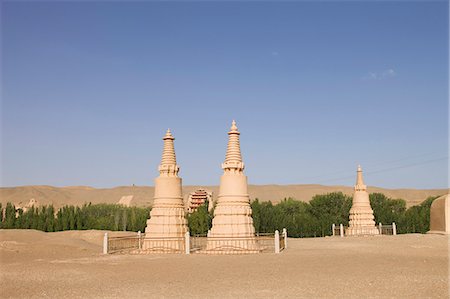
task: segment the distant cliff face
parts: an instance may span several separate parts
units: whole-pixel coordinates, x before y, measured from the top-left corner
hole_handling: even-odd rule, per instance
[[[66,205],[82,205],[90,202],[94,204],[99,203],[118,203],[123,196],[133,196],[131,206],[150,206],[153,202],[154,188],[145,186],[124,186],[112,188],[100,189],[83,186],[65,187],[39,186],[21,186],[19,187],[6,187],[0,188],[0,202],[4,205],[8,202],[12,202],[17,206],[24,207],[33,199],[40,205],[44,205],[53,204],[56,208]],[[342,192],[349,195],[353,195],[353,187],[341,186],[305,185],[249,185],[249,193],[251,200],[257,198],[261,201],[266,201],[270,200],[275,203],[285,198],[290,197],[303,201],[309,201],[314,195],[335,192]],[[377,192],[382,193],[391,198],[400,198],[405,200],[408,206],[419,204],[429,196],[434,196],[448,193],[450,189],[432,189],[428,190],[414,189],[386,189],[368,186],[369,193]],[[183,186],[183,195],[186,203],[188,194],[199,188],[204,188],[213,192],[213,199],[217,198],[218,190],[218,186]]]

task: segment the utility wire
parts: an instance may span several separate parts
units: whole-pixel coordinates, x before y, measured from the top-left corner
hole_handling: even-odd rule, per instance
[[[399,162],[415,158],[432,155],[433,154],[439,153],[441,151],[432,151],[434,152],[430,152],[412,156],[400,158],[400,159],[391,160],[373,164],[366,164],[362,165],[364,169],[365,168],[376,168],[381,165],[390,164]],[[348,173],[348,169],[343,169],[338,171],[337,171],[319,175],[301,178],[301,181],[306,181],[312,179],[322,178],[327,176],[340,174],[347,173]]]
[[[447,160],[448,156],[439,158],[435,159],[429,160],[423,162],[405,165],[394,167],[379,170],[373,171],[368,171],[364,173],[368,174],[373,174],[386,172],[394,170],[408,168],[421,165],[433,163],[438,161]],[[317,182],[320,183],[332,181],[339,181],[341,180],[354,178],[356,176],[351,176],[345,177],[330,179],[324,180]]]

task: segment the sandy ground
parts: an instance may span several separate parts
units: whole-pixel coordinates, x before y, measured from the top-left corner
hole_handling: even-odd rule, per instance
[[[0,297],[5,298],[204,298],[384,298],[449,298],[449,237],[441,235],[422,235],[416,234],[393,236],[351,237],[344,238],[334,237],[303,239],[289,239],[288,248],[280,254],[264,254],[240,256],[178,255],[101,255],[102,231],[75,231],[48,233],[30,230],[0,230],[0,249],[1,265]]]

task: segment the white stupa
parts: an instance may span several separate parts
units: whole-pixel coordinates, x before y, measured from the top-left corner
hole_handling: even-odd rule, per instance
[[[239,139],[240,134],[234,120],[228,133],[229,138],[225,161],[222,165],[224,172],[221,178],[218,198],[214,213],[214,217],[212,221],[212,227],[208,236],[207,251],[219,253],[234,253],[238,251],[249,253],[255,253],[259,252],[255,237],[255,230],[253,225],[252,212],[247,187],[247,177],[243,174],[244,166],[241,155]]]
[[[364,184],[361,166],[358,166],[357,173],[357,177],[356,184],[354,188],[353,202],[350,210],[349,221],[349,226],[346,230],[346,235],[375,235],[379,234],[379,231],[375,224],[374,218],[373,211],[370,205],[369,195],[367,191],[367,186]]]
[[[147,220],[147,225],[145,231],[145,237],[143,245],[143,250],[152,250],[157,247],[162,251],[174,249],[175,250],[182,250],[183,243],[182,239],[188,229],[185,215],[185,211],[182,194],[182,179],[178,176],[179,168],[176,162],[174,146],[174,138],[168,128],[164,139],[164,146],[161,163],[159,167],[160,176],[155,179],[155,190],[153,207],[150,213],[150,219]],[[180,239],[180,241],[163,242],[159,240],[165,238]]]

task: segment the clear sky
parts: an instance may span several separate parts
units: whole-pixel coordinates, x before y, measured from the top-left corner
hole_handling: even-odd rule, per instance
[[[57,186],[80,185],[107,187],[122,185],[152,185],[162,153],[162,137],[168,127],[173,132],[180,173],[184,184],[217,185],[222,171],[220,166],[225,156],[228,129],[235,118],[241,133],[241,148],[250,184],[299,184],[354,185],[357,164],[362,164],[367,184],[389,188],[445,188],[448,184],[448,102],[449,12],[448,1],[352,1],[310,2],[306,1],[272,2],[243,1],[223,2],[208,1],[196,2],[149,1],[129,2],[46,2],[2,1],[1,6],[2,75],[1,186],[44,184]]]

